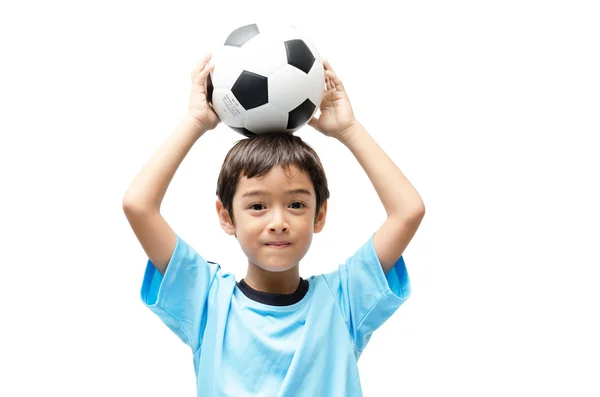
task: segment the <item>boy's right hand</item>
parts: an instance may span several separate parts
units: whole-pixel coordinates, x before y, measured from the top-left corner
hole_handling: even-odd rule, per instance
[[[207,52],[202,58],[193,70],[191,74],[192,85],[191,90],[190,100],[188,108],[188,116],[193,118],[203,127],[207,130],[213,129],[219,124],[220,120],[208,102],[207,97],[207,93],[206,82],[208,74],[213,70],[214,66],[209,64],[212,54]]]

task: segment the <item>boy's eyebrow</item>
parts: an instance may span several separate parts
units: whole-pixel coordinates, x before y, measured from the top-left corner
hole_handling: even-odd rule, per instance
[[[241,197],[243,198],[245,197],[256,196],[271,196],[270,192],[263,190],[253,190],[245,192]],[[307,190],[303,188],[298,188],[300,189],[295,189],[286,191],[285,194],[287,195],[300,194],[311,195],[310,191]]]

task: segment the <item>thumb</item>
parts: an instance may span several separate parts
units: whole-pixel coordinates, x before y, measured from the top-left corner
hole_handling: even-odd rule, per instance
[[[319,122],[319,119],[315,116],[314,116],[308,121],[308,125],[314,128],[316,128]]]

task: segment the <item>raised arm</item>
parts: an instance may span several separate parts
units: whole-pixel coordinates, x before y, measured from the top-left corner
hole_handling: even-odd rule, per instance
[[[386,220],[373,237],[373,243],[383,270],[386,275],[398,260],[415,234],[425,214],[425,207],[420,195],[400,170],[355,118],[353,110],[342,82],[333,70],[328,61],[324,61],[326,80],[326,90],[320,107],[321,113],[319,117],[315,117],[309,121],[309,125],[325,135],[335,138],[349,148],[366,173],[373,185],[385,209],[387,216]]]
[[[122,204],[124,212],[137,238],[151,261],[160,273],[164,274],[175,247],[177,240],[176,234],[161,215],[160,210],[161,204],[170,183],[175,173],[195,142],[207,131],[216,127],[220,121],[206,100],[205,80],[212,67],[208,65],[211,54],[207,54],[198,64],[192,73],[192,90],[188,112],[176,129],[151,157],[129,186],[123,198]]]

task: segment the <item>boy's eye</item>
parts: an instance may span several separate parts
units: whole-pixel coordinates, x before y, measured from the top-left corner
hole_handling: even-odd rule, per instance
[[[257,211],[264,209],[264,208],[263,204],[257,203],[250,205],[249,209],[250,208]],[[300,202],[293,202],[293,203],[289,205],[292,206],[293,209],[300,209],[307,206]]]
[[[297,204],[300,206],[298,207],[294,207],[294,209],[300,209],[306,206],[303,203],[299,202],[294,202],[290,205],[294,206],[292,205]]]

